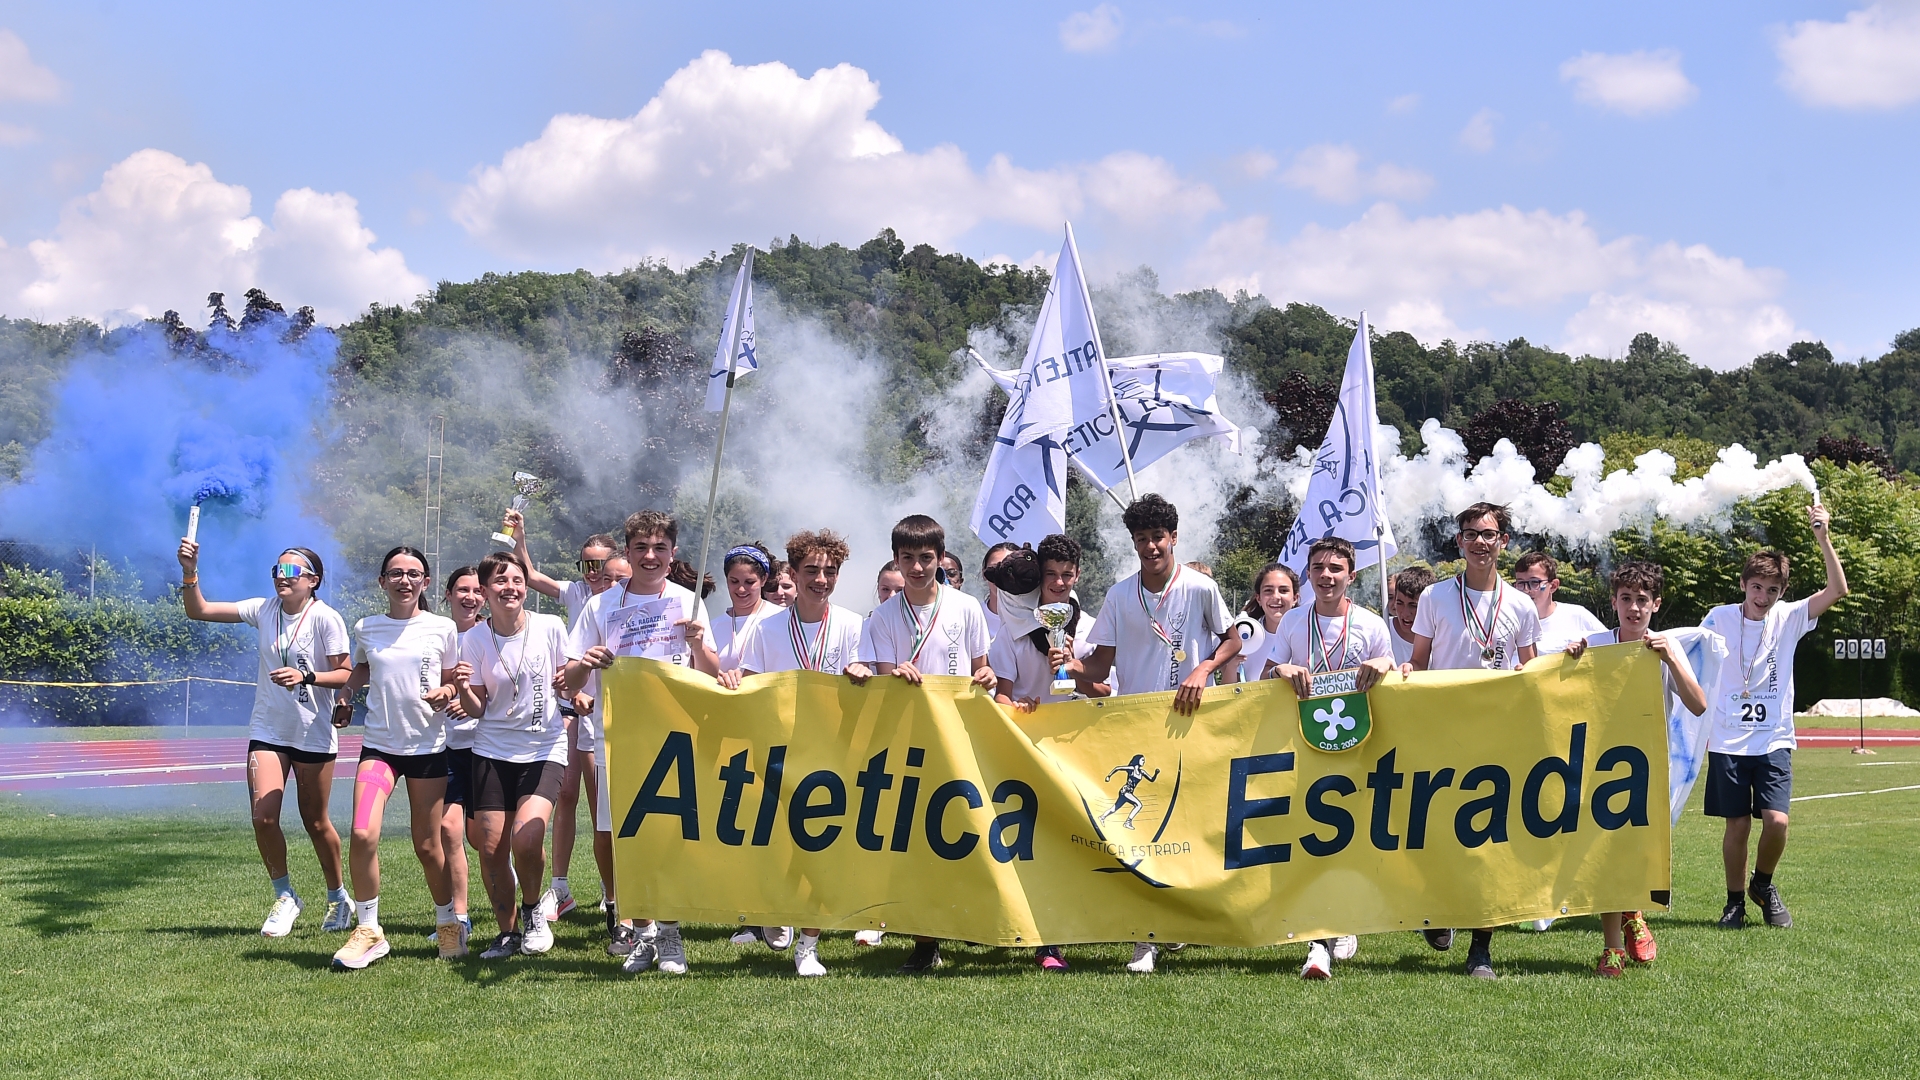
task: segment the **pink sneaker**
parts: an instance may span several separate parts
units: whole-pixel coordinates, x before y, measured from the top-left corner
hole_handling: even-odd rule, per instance
[[[1036,959],[1043,971],[1056,973],[1068,971],[1069,966],[1061,954],[1058,946],[1046,946],[1036,949]]]

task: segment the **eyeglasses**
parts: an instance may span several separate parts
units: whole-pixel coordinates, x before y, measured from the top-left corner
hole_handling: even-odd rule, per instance
[[[1536,592],[1543,591],[1550,583],[1550,579],[1514,579],[1513,584],[1517,587],[1528,592]]]
[[[394,582],[412,581],[417,582],[424,580],[426,576],[424,572],[418,570],[400,569],[392,569],[385,572],[384,576],[386,580]]]
[[[1491,543],[1498,542],[1504,534],[1500,530],[1494,529],[1487,530],[1461,530],[1457,535],[1458,541],[1462,543],[1472,543],[1478,541],[1483,541]]]
[[[295,580],[304,575],[312,573],[309,569],[299,564],[287,562],[280,562],[273,567],[271,573],[275,580]]]
[[[601,559],[581,559],[576,561],[576,567],[583,575],[601,572],[607,560]]]

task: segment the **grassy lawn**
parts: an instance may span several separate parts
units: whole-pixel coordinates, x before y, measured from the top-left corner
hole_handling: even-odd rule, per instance
[[[1676,911],[1651,917],[1662,949],[1656,965],[1608,983],[1589,974],[1600,945],[1595,919],[1565,920],[1546,933],[1501,933],[1494,944],[1501,981],[1479,984],[1458,973],[1464,946],[1436,955],[1414,934],[1371,936],[1329,984],[1304,984],[1296,975],[1304,948],[1193,949],[1167,957],[1154,977],[1128,976],[1123,946],[1069,948],[1070,974],[1043,977],[1019,951],[956,947],[944,973],[914,980],[890,974],[905,952],[897,941],[856,953],[844,935],[824,945],[830,978],[798,981],[784,955],[728,945],[723,927],[689,927],[692,975],[623,977],[603,954],[596,918],[584,912],[561,926],[555,952],[540,958],[439,963],[424,936],[431,912],[398,804],[389,817],[383,918],[397,952],[364,973],[334,974],[327,962],[343,937],[318,932],[321,889],[311,850],[290,818],[295,880],[310,905],[292,937],[268,942],[256,934],[269,898],[236,785],[200,788],[200,809],[137,810],[14,794],[0,804],[0,998],[10,1022],[0,1046],[0,1076],[573,1076],[817,1075],[1166,1076],[1237,1074],[1386,1077],[1477,1076],[1889,1076],[1920,1075],[1920,994],[1915,993],[1920,865],[1914,854],[1920,790],[1796,803],[1792,844],[1778,880],[1797,920],[1792,931],[1714,929],[1723,898],[1717,823],[1690,809],[1676,833]],[[1869,765],[1839,749],[1800,752],[1798,795],[1920,785],[1920,750],[1884,747]],[[572,874],[593,896],[591,862],[583,844]],[[344,786],[333,805],[344,829]]]

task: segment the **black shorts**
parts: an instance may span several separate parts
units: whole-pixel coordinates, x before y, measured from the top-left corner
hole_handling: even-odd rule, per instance
[[[504,762],[477,755],[473,755],[468,807],[470,812],[515,810],[525,798],[537,796],[552,802],[557,801],[564,769],[564,764],[545,760],[523,763]]]
[[[448,774],[447,752],[443,750],[426,754],[406,755],[392,753],[363,745],[359,761],[378,760],[387,764],[397,777],[422,780],[446,778]]]
[[[249,756],[256,751],[265,751],[282,755],[299,764],[325,764],[337,760],[337,753],[314,752],[250,739],[247,748]]]
[[[458,748],[448,747],[445,752],[448,782],[444,800],[447,805],[465,806],[469,800],[468,796],[474,755],[471,748]]]
[[[1787,814],[1790,805],[1792,784],[1791,749],[1780,749],[1764,755],[1733,755],[1709,752],[1706,771],[1705,815],[1722,818],[1759,817],[1764,809]]]

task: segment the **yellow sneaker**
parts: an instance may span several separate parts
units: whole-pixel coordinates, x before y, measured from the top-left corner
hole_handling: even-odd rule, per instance
[[[380,927],[363,923],[355,927],[345,945],[335,953],[332,963],[337,970],[360,970],[390,953],[390,946]]]
[[[468,956],[467,933],[466,925],[458,920],[438,924],[436,931],[439,959],[455,959]]]

